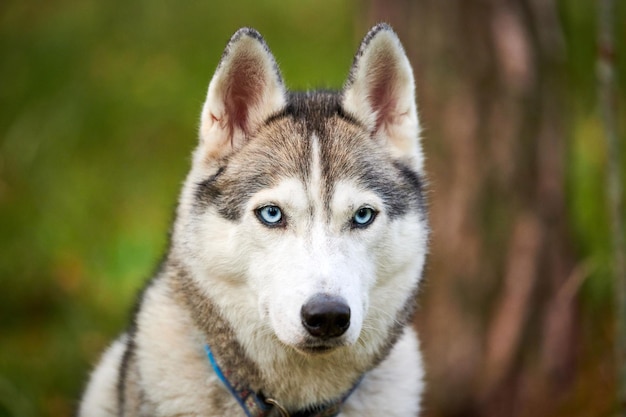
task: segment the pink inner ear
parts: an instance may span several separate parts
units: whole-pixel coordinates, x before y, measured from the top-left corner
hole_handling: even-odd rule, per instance
[[[259,63],[253,60],[247,59],[236,63],[230,71],[228,89],[227,87],[224,102],[228,118],[228,122],[230,129],[239,129],[246,133],[249,127],[249,121],[250,111],[257,105],[261,95],[265,88],[266,84],[262,72],[258,67]]]
[[[370,91],[369,99],[373,110],[376,112],[376,121],[375,130],[377,131],[386,124],[392,121],[397,102],[394,93],[393,77],[389,71],[385,71],[377,74],[378,78],[372,87]]]

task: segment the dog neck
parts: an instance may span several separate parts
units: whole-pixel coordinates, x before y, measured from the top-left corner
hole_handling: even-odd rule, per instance
[[[245,412],[247,416],[252,417],[333,417],[339,414],[341,407],[346,400],[361,382],[362,378],[359,379],[350,390],[338,399],[322,404],[308,407],[307,409],[298,411],[294,413],[290,413],[276,400],[272,398],[267,398],[261,394],[252,391],[245,386],[230,378],[230,372],[227,370],[223,371],[217,362],[209,346],[205,344],[205,350],[210,363],[216,374],[231,394],[238,402]]]

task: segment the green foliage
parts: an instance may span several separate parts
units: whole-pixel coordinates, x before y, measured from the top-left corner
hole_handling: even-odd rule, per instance
[[[89,366],[113,336],[122,330],[136,291],[152,273],[166,246],[166,238],[178,191],[188,167],[189,155],[196,141],[198,116],[209,80],[230,35],[241,26],[254,26],[265,36],[281,66],[286,81],[292,88],[341,87],[356,47],[352,3],[323,0],[288,3],[276,1],[187,2],[141,0],[137,2],[81,0],[55,1],[47,3],[9,0],[0,4],[0,108],[0,278],[3,286],[0,295],[0,416],[70,416],[88,373]]]
[[[569,142],[567,158],[569,213],[576,246],[589,274],[585,281],[583,294],[585,299],[590,302],[592,308],[605,306],[612,301],[613,280],[611,235],[607,188],[607,146],[598,103],[597,51],[598,45],[597,4],[592,2],[559,1],[559,8],[566,46],[566,55],[569,97]],[[626,161],[626,145],[623,134],[626,121],[623,110],[626,94],[626,62],[624,58],[626,49],[626,26],[622,24],[626,15],[626,6],[624,2],[616,1],[614,21],[615,63],[619,101],[616,105],[621,129],[621,162]],[[626,181],[626,164],[622,164],[622,186]]]

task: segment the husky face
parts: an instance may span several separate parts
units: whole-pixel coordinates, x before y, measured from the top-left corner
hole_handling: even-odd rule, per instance
[[[387,26],[379,25],[363,40],[343,92],[287,93],[271,52],[257,32],[246,28],[233,35],[211,82],[201,118],[200,143],[196,151],[191,172],[185,184],[172,239],[174,252],[184,253],[199,287],[215,302],[229,304],[221,309],[244,341],[267,335],[304,354],[332,351],[341,346],[380,344],[416,287],[423,267],[427,236],[423,197],[422,162],[412,71],[396,35]]]

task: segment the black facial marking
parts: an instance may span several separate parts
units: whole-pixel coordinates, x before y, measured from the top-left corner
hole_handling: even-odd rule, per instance
[[[247,201],[256,193],[265,188],[268,188],[274,185],[271,177],[260,172],[257,173],[253,172],[234,180],[223,177],[223,181],[218,177],[209,179],[199,184],[196,193],[197,208],[201,209],[209,205],[215,206],[222,217],[231,221],[236,221],[240,219]]]
[[[221,166],[216,173],[204,181],[197,184],[195,195],[196,200],[203,203],[208,204],[213,200],[219,197],[221,191],[216,186],[216,182],[220,175],[225,171],[225,167]]]
[[[314,132],[319,132],[323,130],[329,118],[338,117],[354,125],[362,126],[358,120],[344,110],[341,104],[342,97],[339,93],[332,91],[316,90],[318,91],[298,92],[290,92],[288,96],[288,101],[283,110],[269,117],[264,124],[269,124],[284,118],[291,118],[296,121],[303,122],[309,131]]]
[[[362,176],[360,179],[365,187],[374,191],[381,197],[385,205],[389,218],[392,219],[403,216],[410,210],[420,208],[422,204],[422,184],[417,175],[409,168],[398,162],[394,162],[390,171],[378,167],[365,165]]]
[[[406,191],[408,192],[412,201],[417,204],[418,211],[426,215],[427,210],[425,193],[426,183],[425,179],[403,163],[396,161],[394,164],[395,168],[398,169],[400,174],[404,181]]]

